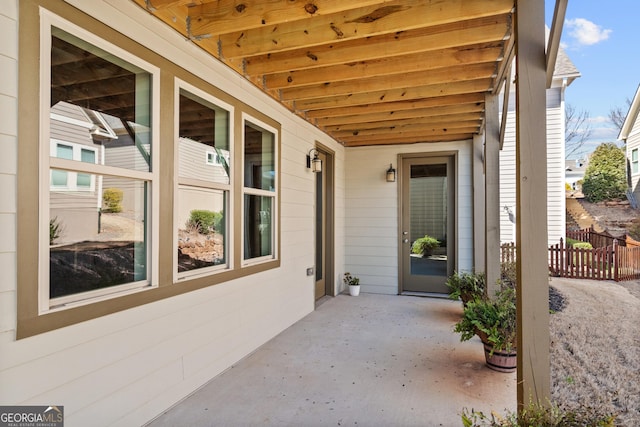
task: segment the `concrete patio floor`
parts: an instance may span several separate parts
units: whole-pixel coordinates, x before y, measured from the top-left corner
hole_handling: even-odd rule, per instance
[[[495,372],[486,367],[481,343],[477,337],[463,344],[452,328],[462,313],[461,303],[451,300],[408,296],[391,296],[362,293],[358,298],[342,295],[327,300],[314,311],[151,422],[149,426],[350,426],[462,426],[460,415],[463,408],[490,411],[514,410],[516,406],[516,375]]]

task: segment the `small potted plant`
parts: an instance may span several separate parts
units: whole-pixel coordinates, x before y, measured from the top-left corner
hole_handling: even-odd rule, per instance
[[[479,336],[484,345],[486,361],[489,368],[502,372],[513,372],[516,368],[516,311],[515,290],[510,287],[505,287],[497,292],[495,298],[478,297],[468,302],[463,311],[463,317],[455,326],[455,332],[461,333],[461,341],[469,340],[475,335]]]
[[[460,299],[464,305],[477,297],[484,297],[486,286],[486,277],[484,273],[462,273],[454,272],[454,274],[449,277],[446,284],[450,292],[449,297],[454,300]]]
[[[351,296],[358,296],[360,291],[360,280],[357,276],[352,276],[351,273],[347,272],[345,273],[344,274],[343,281],[349,288],[349,292]]]
[[[423,236],[415,240],[412,245],[412,253],[418,255],[423,256],[430,256],[433,252],[434,249],[440,246],[440,241],[428,235]]]

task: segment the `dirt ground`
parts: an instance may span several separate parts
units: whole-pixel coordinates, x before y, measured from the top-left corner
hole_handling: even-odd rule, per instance
[[[621,236],[627,233],[630,223],[635,219],[640,218],[640,210],[636,210],[627,205],[622,205],[602,203],[592,203],[588,202],[584,199],[578,199],[581,204],[594,218],[601,226],[611,234],[615,236]]]
[[[640,425],[640,326],[640,281],[624,282],[596,281],[553,278],[550,284],[563,295],[566,305],[562,310],[551,314],[550,326],[551,338],[551,364],[552,400],[563,408],[576,409],[586,406],[605,413],[617,414],[616,425],[628,427]]]

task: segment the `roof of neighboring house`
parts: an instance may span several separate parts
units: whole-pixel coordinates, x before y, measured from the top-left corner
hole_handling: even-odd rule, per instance
[[[566,53],[566,51],[560,46],[558,53],[554,73],[554,77],[561,78],[568,78],[568,85],[576,78],[580,77],[582,75]]]
[[[588,165],[588,161],[584,160],[565,160],[565,176],[569,175],[573,176],[584,175],[585,172]]]
[[[639,85],[626,117],[618,138],[620,140],[626,140],[632,130],[633,126],[640,111],[640,85]]]

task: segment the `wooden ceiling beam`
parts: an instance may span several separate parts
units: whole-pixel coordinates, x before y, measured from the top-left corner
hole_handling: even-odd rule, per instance
[[[481,121],[482,112],[471,113],[433,116],[414,117],[403,119],[396,119],[373,121],[369,122],[365,121],[355,123],[327,126],[321,126],[322,129],[329,133],[335,134],[338,132],[353,132],[362,131],[368,129],[391,128],[399,128],[411,125],[422,125],[433,126],[444,125],[448,123],[460,123],[474,121],[478,123]]]
[[[489,3],[485,0],[447,0],[445,6],[440,2],[426,2],[422,0],[402,0],[366,7],[352,9],[338,13],[274,25],[268,25],[260,28],[223,34],[219,38],[222,48],[222,55],[227,58],[259,55],[268,52],[276,52],[321,45],[335,41],[355,39],[462,21],[477,18],[509,13],[513,7],[513,0],[495,0]],[[201,34],[201,30],[192,30],[194,34]]]
[[[386,90],[402,89],[408,87],[432,85],[465,81],[483,78],[495,77],[495,63],[476,64],[439,69],[428,72],[415,72],[396,75],[392,77],[386,75],[341,82],[335,82],[318,85],[280,90],[280,98],[285,101],[296,100],[302,100],[314,98],[322,98],[330,96],[351,95],[368,92],[379,91],[382,87]]]
[[[423,136],[402,137],[390,138],[372,141],[366,139],[343,142],[343,145],[347,147],[373,146],[386,145],[410,144],[417,143],[433,143],[468,140],[472,138],[474,133],[467,133],[463,134],[437,135],[428,136],[422,135]]]
[[[428,117],[446,116],[450,117],[457,114],[482,113],[485,105],[477,103],[468,103],[464,104],[439,107],[422,108],[403,110],[395,110],[382,112],[319,118],[315,120],[315,124],[320,127],[329,129],[333,126],[346,126],[361,123],[366,123],[391,120],[402,120],[415,118]]]
[[[387,135],[397,135],[438,134],[456,133],[477,132],[480,125],[478,120],[470,120],[462,122],[454,122],[447,124],[442,124],[438,126],[431,124],[411,124],[400,126],[395,126],[360,130],[356,131],[344,131],[330,132],[331,135],[340,140],[347,140],[352,137],[364,137],[381,138]]]
[[[346,144],[348,144],[360,141],[366,141],[368,145],[374,145],[377,143],[382,143],[392,141],[406,140],[410,139],[415,140],[424,140],[429,139],[434,140],[438,138],[442,139],[450,136],[451,135],[472,135],[478,132],[478,126],[470,126],[470,127],[455,129],[449,132],[445,129],[434,129],[430,130],[426,129],[422,129],[411,132],[402,132],[402,131],[382,133],[378,133],[370,135],[358,135],[346,136],[339,138],[333,137]]]
[[[307,111],[305,115],[309,119],[313,119],[334,118],[338,119],[355,115],[382,113],[392,113],[402,111],[419,109],[424,108],[452,106],[462,104],[475,104],[480,106],[484,106],[485,97],[484,93],[476,92],[447,96],[440,96],[422,99],[404,100],[393,102],[375,103],[362,105],[330,108]]]
[[[426,71],[461,65],[470,65],[489,62],[495,62],[502,52],[502,47],[494,45],[486,47],[460,47],[400,56],[389,57],[325,67],[279,73],[264,76],[265,87],[269,90],[296,87],[331,82],[342,82],[350,80],[359,79],[374,75],[381,76],[418,71]]]
[[[321,109],[371,104],[385,102],[391,102],[414,99],[415,100],[425,98],[462,94],[473,92],[480,92],[485,93],[491,85],[492,79],[480,79],[460,82],[448,83],[407,88],[360,93],[352,95],[347,95],[333,96],[325,98],[318,98],[296,101],[294,106],[297,111],[304,111]]]
[[[385,2],[381,0],[289,0],[285,2],[281,0],[264,0],[260,2],[241,2],[237,0],[218,0],[204,2],[189,8],[188,15],[191,21],[192,29],[195,33],[215,35],[242,31],[269,26],[278,25],[308,18],[339,13],[351,9],[378,5]]]
[[[267,53],[245,59],[245,72],[249,75],[264,75],[295,70],[343,64],[352,64],[357,62],[410,54],[476,45],[486,43],[501,42],[507,34],[505,30],[508,20],[508,14],[475,20],[459,22],[436,27],[431,27],[374,37],[329,44],[279,53]]]

